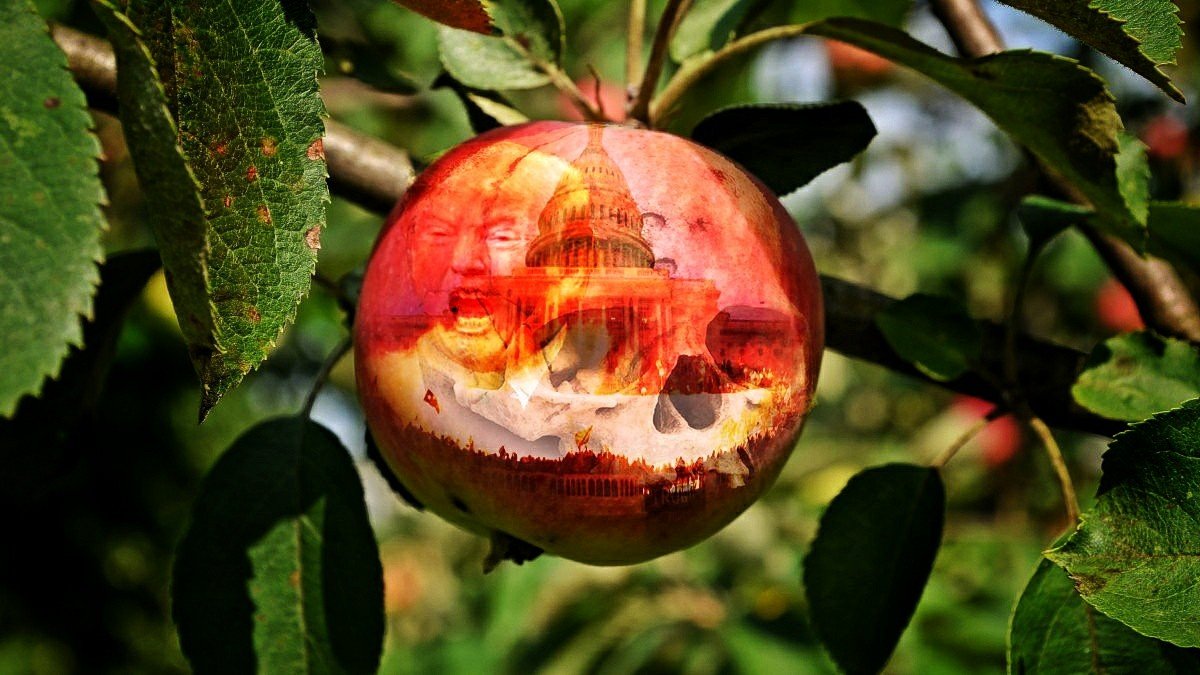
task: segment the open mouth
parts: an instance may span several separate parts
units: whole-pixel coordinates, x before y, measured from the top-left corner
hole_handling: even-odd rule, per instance
[[[449,311],[454,317],[454,327],[456,331],[466,334],[476,334],[484,332],[492,328],[491,316],[485,301],[485,295],[480,289],[460,288],[451,292],[449,296]]]

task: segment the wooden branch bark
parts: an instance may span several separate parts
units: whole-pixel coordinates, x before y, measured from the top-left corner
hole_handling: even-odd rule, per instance
[[[826,346],[850,357],[878,364],[891,370],[934,383],[951,390],[993,401],[1001,401],[1000,392],[981,377],[969,374],[949,382],[934,382],[893,352],[874,322],[874,316],[897,300],[858,285],[822,275],[826,315]],[[414,171],[405,151],[330,121],[324,144],[330,175],[331,188],[335,193],[380,214],[386,214],[408,187]],[[1040,383],[1028,393],[1030,406],[1049,423],[1062,427],[1109,436],[1123,428],[1123,424],[1095,416],[1075,404],[1069,390],[1087,354],[1024,335],[1017,338],[1027,382]],[[111,47],[104,41],[61,26],[54,29],[55,38],[68,55],[69,65],[91,100],[112,101],[115,84]],[[981,365],[990,372],[1003,373],[1004,331],[1000,325],[983,321],[985,351]],[[94,64],[109,64],[97,69]]]
[[[1200,307],[1172,266],[1164,260],[1151,256],[1140,256],[1124,241],[1086,226],[1084,232],[1114,274],[1130,292],[1145,323],[1161,334],[1200,343]],[[981,57],[1003,50],[1003,41],[975,0],[931,0],[931,9],[945,28],[961,54],[970,57]],[[1067,194],[1076,194],[1072,186],[1061,185]]]

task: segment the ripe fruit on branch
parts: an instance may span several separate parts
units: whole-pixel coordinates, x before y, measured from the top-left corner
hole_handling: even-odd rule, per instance
[[[435,513],[480,534],[503,533],[564,557],[598,565],[640,562],[700,541],[732,520],[772,483],[790,452],[809,408],[821,356],[823,331],[819,288],[811,257],[793,221],[768,189],[728,159],[676,136],[619,126],[540,122],[494,130],[454,148],[429,167],[390,216],[367,268],[354,330],[359,393],[381,454],[408,492]]]

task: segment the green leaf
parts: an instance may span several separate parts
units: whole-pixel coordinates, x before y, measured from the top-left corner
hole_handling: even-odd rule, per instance
[[[1148,331],[1120,335],[1107,340],[1093,351],[1086,368],[1072,388],[1072,394],[1078,403],[1091,411],[1108,418],[1130,421],[1143,420],[1158,412],[1170,410],[1190,399],[1200,397],[1200,351],[1188,342],[1158,336]]]
[[[833,17],[848,17],[869,20],[892,26],[900,26],[912,8],[913,0],[805,0],[797,2],[785,3],[790,6],[789,23],[803,23]]]
[[[724,45],[734,34],[739,25],[753,7],[762,4],[760,0],[697,0],[687,12],[674,33],[670,45],[670,55],[676,62],[680,62],[693,55],[706,51],[714,51]]]
[[[1177,101],[1183,102],[1183,95],[1160,67],[1176,63],[1176,54],[1181,49],[1183,33],[1175,4],[1170,0],[1000,0],[1005,3],[1044,20],[1092,47],[1106,54],[1152,82]]]
[[[891,464],[868,469],[854,476],[822,515],[819,531],[804,562],[804,580],[814,629],[835,660],[848,673],[875,673],[883,668],[913,613],[931,571],[941,539],[945,508],[945,492],[941,478],[936,469],[904,464]]]
[[[1103,473],[1094,508],[1084,515],[1081,525],[1065,544],[1047,553],[1047,557],[1067,570],[1084,599],[1105,614],[1143,634],[1186,647],[1200,647],[1200,583],[1200,452],[1200,400],[1194,400],[1175,410],[1155,416],[1116,436],[1102,460]]]
[[[952,380],[967,371],[980,356],[982,349],[982,335],[978,326],[960,303],[948,298],[922,294],[916,294],[893,304],[875,316],[876,324],[894,351],[902,358],[912,363],[920,370],[932,378],[942,381]]]
[[[1200,672],[1200,651],[1180,648],[1142,635],[1097,611],[1080,598],[1067,574],[1049,561],[1043,559],[1023,591],[1013,613],[1009,629],[1008,666],[1009,673],[1037,673],[1041,675],[1075,675],[1081,673],[1120,673],[1167,674],[1185,672]]]
[[[511,0],[487,3],[499,36],[494,37],[443,26],[439,27],[438,41],[441,60],[447,72],[467,87],[483,90],[516,90],[542,87],[551,81],[548,71],[556,68],[563,50],[564,30],[561,12],[554,0]]]
[[[1200,206],[1186,204],[1175,202],[1155,202],[1150,205],[1148,224],[1150,235],[1149,249],[1151,253],[1170,259],[1196,273],[1200,273]]]
[[[478,134],[503,126],[524,123],[530,120],[523,114],[514,108],[501,96],[492,92],[474,89],[465,86],[444,71],[432,84],[432,88],[448,88],[455,92],[465,107],[472,130]]]
[[[842,40],[919,71],[969,101],[1050,168],[1077,188],[1113,230],[1141,250],[1144,244],[1145,220],[1135,203],[1133,210],[1127,203],[1118,180],[1117,156],[1122,147],[1117,137],[1124,127],[1102,78],[1072,59],[1033,51],[1008,51],[976,59],[957,59],[941,53],[894,28],[856,19],[833,19],[794,29],[798,32]],[[1123,183],[1136,173],[1136,162],[1130,160],[1131,170],[1122,176]]]
[[[741,106],[720,110],[702,120],[692,131],[693,138],[737,161],[779,195],[785,195],[804,185],[825,171],[852,158],[864,150],[877,133],[865,109],[857,102],[847,101],[827,104],[799,105],[786,104]]]
[[[99,144],[89,130],[92,124],[84,96],[67,69],[67,59],[49,37],[46,25],[26,0],[0,0],[0,62],[10,64],[0,84],[0,223],[0,391],[0,417],[12,415],[21,396],[38,393],[46,376],[55,376],[70,346],[82,344],[81,318],[91,315],[92,297],[99,278],[96,263],[103,258],[99,235],[106,225],[98,205],[105,199],[98,175]]]
[[[1146,155],[1146,146],[1136,136],[1122,131],[1118,136],[1119,151],[1116,157],[1116,175],[1119,191],[1135,221],[1143,224],[1147,222],[1150,202],[1150,190],[1149,186],[1151,174]],[[1097,224],[1102,227],[1106,225],[1119,225],[1121,221],[1099,218]],[[1137,242],[1143,246],[1145,237],[1143,232]],[[1123,235],[1118,227],[1113,233]]]
[[[246,432],[223,454],[204,481],[193,511],[193,519],[177,551],[172,588],[173,613],[184,652],[196,672],[373,673],[378,664],[384,630],[381,562],[365,506],[360,480],[350,456],[330,431],[304,418],[292,417],[263,422]]]
[[[130,147],[152,215],[172,297],[202,386],[201,417],[267,355],[294,316],[297,305],[308,290],[315,264],[328,194],[322,143],[324,109],[317,92],[317,74],[323,64],[311,13],[300,0],[227,0],[217,3],[133,1],[128,22],[110,8],[102,9],[118,55],[123,124],[147,133],[128,134]],[[143,45],[132,26],[148,38]]]
[[[1033,252],[1043,246],[1063,231],[1073,226],[1087,222],[1094,212],[1089,208],[1041,196],[1031,196],[1023,199],[1017,210],[1017,216],[1030,241],[1030,251]]]

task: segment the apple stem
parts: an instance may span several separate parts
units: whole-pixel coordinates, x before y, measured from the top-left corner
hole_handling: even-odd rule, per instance
[[[691,6],[693,0],[669,0],[657,26],[649,58],[643,76],[638,84],[636,94],[628,107],[628,117],[651,128],[650,104],[663,70],[668,53],[669,42],[682,17]]]
[[[1078,523],[1080,516],[1080,509],[1074,485],[1060,447],[1055,440],[1051,431],[1044,421],[1030,413],[1026,415],[1028,424],[1041,440],[1060,484],[1067,516],[1071,525]]]
[[[306,418],[311,416],[311,412],[320,391],[328,379],[334,367],[349,351],[352,344],[351,336],[347,335],[337,344],[323,363],[315,376],[313,385],[305,399],[299,415]]]

